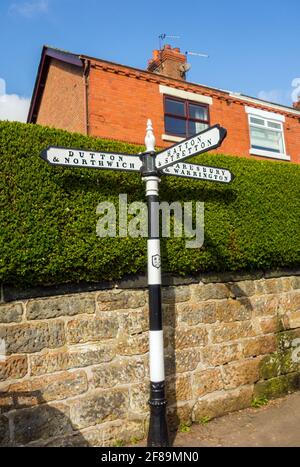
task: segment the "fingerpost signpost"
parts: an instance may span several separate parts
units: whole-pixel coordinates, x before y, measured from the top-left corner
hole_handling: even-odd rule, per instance
[[[233,176],[229,170],[181,162],[188,158],[211,150],[219,147],[226,136],[226,130],[218,125],[209,128],[167,149],[156,153],[155,148],[155,140],[151,120],[148,119],[145,140],[146,152],[137,155],[89,151],[71,148],[49,147],[41,152],[41,157],[51,165],[135,172],[140,172],[145,183],[148,209],[148,230],[147,251],[148,273],[149,309],[149,355],[150,377],[150,420],[148,436],[148,447],[167,447],[169,443],[166,415],[165,375],[164,360],[163,331],[161,290],[161,265],[160,242],[159,213],[159,183],[162,175],[174,176],[225,183],[229,183],[233,180]]]

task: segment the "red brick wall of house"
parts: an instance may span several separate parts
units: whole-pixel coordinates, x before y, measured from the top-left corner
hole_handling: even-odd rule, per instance
[[[96,136],[116,139],[133,143],[144,144],[146,120],[151,117],[155,132],[158,147],[167,147],[174,143],[162,140],[161,136],[165,133],[164,124],[163,95],[159,91],[159,84],[212,97],[213,103],[210,107],[210,124],[219,123],[228,130],[228,136],[217,152],[260,159],[260,157],[249,155],[250,143],[248,116],[245,111],[245,106],[255,107],[270,112],[278,113],[285,116],[286,120],[284,124],[285,139],[287,154],[291,156],[291,161],[300,163],[300,116],[294,115],[283,110],[274,109],[270,107],[243,101],[216,90],[210,89],[189,83],[138,71],[116,65],[111,65],[104,62],[93,62],[91,68],[89,82],[89,133]]]
[[[75,66],[59,61],[55,59],[51,59],[49,70],[37,119],[38,124],[50,126],[74,132],[86,133],[85,116],[85,110],[84,83],[82,75],[82,70]]]
[[[165,134],[164,123],[163,94],[159,92],[159,84],[182,90],[192,92],[211,97],[214,103],[210,107],[210,121],[211,125],[218,123],[227,129],[229,134],[217,152],[247,157],[258,158],[249,154],[250,145],[248,117],[245,111],[245,106],[255,107],[266,111],[278,113],[285,116],[286,120],[284,124],[286,151],[292,162],[300,163],[300,117],[282,109],[278,110],[256,103],[246,102],[220,91],[151,73],[137,70],[98,60],[92,61],[88,81],[88,133],[93,136],[130,142],[131,143],[144,144],[146,122],[148,118],[152,119],[158,147],[167,147],[175,143],[171,141],[165,141],[160,137]],[[38,116],[37,123],[83,133],[86,133],[85,106],[85,88],[81,69],[74,66],[66,64],[53,59],[49,71]]]

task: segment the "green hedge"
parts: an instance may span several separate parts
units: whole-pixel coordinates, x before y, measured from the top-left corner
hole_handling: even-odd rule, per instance
[[[71,282],[119,279],[128,275],[146,272],[146,238],[99,238],[96,234],[96,207],[100,201],[111,200],[118,203],[118,194],[127,193],[129,202],[144,200],[144,186],[138,174],[48,166],[39,156],[40,151],[49,145],[83,148],[97,150],[136,153],[144,148],[117,142],[97,139],[39,126],[5,122],[0,122],[0,203],[1,207],[0,234],[0,282],[23,287],[42,284],[60,284]],[[298,266],[300,262],[300,167],[292,164],[250,160],[236,157],[207,154],[194,159],[198,162],[230,169],[236,177],[232,184],[227,185],[167,177],[162,180],[160,188],[161,200],[170,201],[185,201],[200,200],[205,201],[205,244],[201,249],[185,249],[185,239],[170,239],[162,241],[163,271],[183,275],[189,275],[207,271],[229,271],[267,269]]]

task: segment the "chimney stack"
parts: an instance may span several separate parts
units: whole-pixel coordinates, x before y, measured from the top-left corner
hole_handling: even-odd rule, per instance
[[[169,45],[165,45],[162,50],[154,50],[152,59],[148,61],[148,71],[166,76],[172,78],[183,80],[185,80],[185,74],[186,70],[185,66],[187,63],[186,59],[186,55],[181,53],[179,48],[173,48]]]

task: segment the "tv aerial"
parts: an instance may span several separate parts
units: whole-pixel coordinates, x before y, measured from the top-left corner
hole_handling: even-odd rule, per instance
[[[162,50],[163,43],[165,39],[180,39],[180,36],[176,35],[168,35],[165,33],[163,33],[158,36],[159,40],[159,50]]]
[[[185,53],[186,55],[197,56],[204,58],[209,58],[209,55],[207,54],[195,52],[187,51]]]

